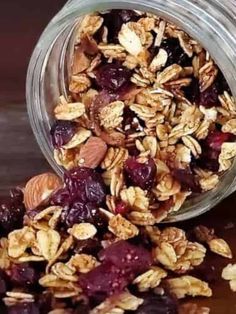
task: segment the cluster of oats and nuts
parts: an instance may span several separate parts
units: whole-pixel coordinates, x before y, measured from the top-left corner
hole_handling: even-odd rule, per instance
[[[68,170],[80,166],[95,169],[100,173],[107,187],[107,206],[113,214],[118,203],[124,203],[129,209],[127,216],[130,222],[140,225],[152,225],[166,218],[168,214],[179,211],[186,199],[193,195],[209,191],[217,187],[221,177],[232,165],[236,152],[236,102],[223,75],[209,54],[198,43],[176,26],[154,15],[140,12],[123,10],[115,10],[105,13],[95,13],[84,17],[77,29],[73,62],[69,78],[68,95],[61,96],[54,112],[56,121],[51,131],[56,163]]]
[[[20,313],[29,314],[124,314],[132,313],[141,314],[158,314],[162,313],[175,314],[209,314],[210,309],[185,300],[186,297],[212,297],[212,291],[208,282],[198,278],[192,271],[197,270],[199,265],[206,265],[205,261],[207,250],[224,258],[232,259],[232,253],[228,243],[216,235],[214,230],[200,225],[191,230],[191,237],[182,229],[175,227],[154,226],[146,223],[142,226],[131,221],[121,214],[115,214],[101,207],[106,198],[101,178],[93,169],[78,168],[66,173],[63,183],[56,175],[49,173],[41,174],[29,180],[25,187],[12,190],[7,200],[0,202],[0,294],[1,298],[0,307],[5,313],[12,314]],[[230,282],[231,289],[236,292],[236,265],[229,264],[222,272],[222,277]],[[94,193],[95,186],[100,188]],[[94,199],[100,204],[98,208]],[[79,191],[79,197],[75,191]],[[143,213],[141,209],[138,213]]]
[[[185,302],[185,298],[199,296],[210,297],[212,293],[209,283],[190,273],[205,261],[207,250],[226,258],[233,258],[229,245],[212,230],[204,226],[196,227],[191,237],[182,229],[157,225],[170,213],[178,211],[190,195],[213,189],[217,186],[221,175],[230,168],[236,153],[236,103],[222,74],[208,53],[194,40],[176,26],[156,16],[135,11],[121,10],[86,15],[78,27],[73,61],[67,95],[61,97],[54,111],[56,120],[51,130],[55,161],[65,169],[63,183],[56,175],[47,173],[32,178],[23,189],[14,189],[7,201],[0,204],[0,294],[9,314],[26,313],[74,314],[78,313],[107,314],[209,313],[210,309],[201,307],[194,303]],[[230,281],[231,289],[236,290],[235,265],[230,264],[222,273],[223,278]]]

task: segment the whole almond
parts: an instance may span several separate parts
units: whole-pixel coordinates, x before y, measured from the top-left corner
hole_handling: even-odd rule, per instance
[[[91,168],[95,168],[101,163],[104,158],[107,151],[107,146],[105,142],[101,139],[97,137],[90,137],[88,141],[82,147],[80,151],[78,159],[79,159],[79,164],[82,166]]]
[[[32,178],[28,181],[25,187],[24,194],[24,203],[26,207],[26,209],[31,210],[29,209],[34,209],[38,206],[45,200],[55,191],[61,187],[62,187],[62,182],[60,178],[56,175],[52,173],[45,173],[40,175],[39,175]]]

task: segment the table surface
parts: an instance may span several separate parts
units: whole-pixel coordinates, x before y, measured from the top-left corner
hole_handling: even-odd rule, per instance
[[[0,0],[0,36],[1,40],[0,61],[0,195],[5,194],[12,187],[22,183],[35,174],[50,170],[50,167],[44,159],[36,143],[31,130],[27,116],[25,101],[25,80],[28,62],[34,46],[40,34],[51,18],[62,6],[67,1],[63,0],[38,1],[26,0]],[[236,257],[236,193],[223,202],[209,213],[197,219],[185,223],[184,226],[188,228],[199,223],[204,224],[210,227],[215,227],[219,235],[228,241]],[[210,299],[197,299],[193,301],[211,308],[211,313],[216,314],[236,314],[236,295],[231,292],[229,288],[229,284],[219,278],[223,266],[231,261],[211,255],[208,261],[208,269],[201,272],[204,276],[208,273],[211,265],[215,267],[218,278],[211,283],[213,290],[213,297]]]

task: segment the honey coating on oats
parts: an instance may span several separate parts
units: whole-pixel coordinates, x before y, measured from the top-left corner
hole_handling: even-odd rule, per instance
[[[116,314],[209,313],[210,309],[191,302],[182,304],[181,299],[198,296],[209,297],[213,294],[209,283],[193,276],[190,272],[204,263],[208,250],[225,258],[232,259],[232,252],[226,241],[215,234],[214,229],[203,226],[196,226],[190,239],[186,231],[175,227],[158,226],[169,214],[179,211],[187,198],[195,194],[209,191],[217,187],[221,175],[230,168],[236,153],[236,103],[222,74],[208,53],[194,40],[176,26],[154,15],[128,10],[114,10],[103,13],[94,13],[83,18],[77,30],[73,61],[71,68],[67,95],[61,96],[54,110],[55,122],[51,130],[55,161],[66,170],[63,183],[54,175],[48,173],[30,179],[25,189],[15,188],[6,202],[0,203],[0,295],[9,313],[32,313],[69,314],[73,313]],[[222,274],[223,278],[230,281],[230,288],[235,291],[235,265],[229,264]]]
[[[63,95],[54,110],[56,120],[51,133],[54,146],[55,159],[58,164],[68,170],[78,166],[89,167],[100,171],[107,187],[107,197],[110,205],[112,197],[113,206],[121,201],[125,191],[131,192],[130,188],[140,188],[139,194],[145,194],[149,202],[145,213],[149,217],[157,215],[165,209],[166,215],[161,214],[164,220],[168,214],[180,210],[186,199],[196,194],[209,191],[217,187],[221,177],[231,166],[236,153],[236,103],[223,75],[207,51],[195,40],[178,27],[154,15],[140,12],[123,10],[112,10],[111,12],[90,14],[83,19],[77,30],[72,68],[69,82],[67,100]],[[95,148],[92,143],[99,138],[100,142]],[[132,202],[125,200],[126,204],[133,210]],[[155,223],[155,218],[149,220]]]

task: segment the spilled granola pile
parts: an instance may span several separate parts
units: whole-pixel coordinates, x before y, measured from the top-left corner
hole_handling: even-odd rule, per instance
[[[118,202],[123,202],[132,208],[128,218],[132,222],[139,225],[147,224],[152,225],[166,218],[168,214],[179,211],[187,198],[209,191],[217,187],[221,177],[232,165],[236,152],[236,102],[223,75],[209,54],[197,42],[176,26],[154,15],[134,11],[115,10],[101,14],[95,13],[84,18],[77,29],[73,62],[69,76],[68,95],[61,96],[54,110],[56,120],[51,130],[55,159],[58,164],[68,170],[81,166],[96,169],[100,172],[107,187],[107,206],[113,213]]]
[[[227,242],[216,235],[214,230],[201,225],[197,226],[189,234],[177,227],[151,225],[148,219],[142,227],[124,215],[125,208],[123,204],[118,206],[116,214],[105,208],[105,194],[106,188],[102,181],[102,177],[92,169],[81,167],[66,172],[63,183],[56,175],[49,173],[41,174],[29,180],[25,187],[12,190],[9,197],[0,203],[0,294],[2,301],[0,305],[1,313],[50,314],[127,314],[131,313],[144,314],[190,314],[206,314],[210,312],[209,308],[199,306],[193,302],[185,301],[186,297],[212,297],[212,291],[209,283],[198,277],[192,271],[204,264],[208,251],[228,259],[232,259],[232,252]],[[229,264],[222,272],[222,277],[230,282],[231,289],[236,292],[236,265]],[[142,205],[142,196],[136,203],[134,212],[142,213]],[[134,211],[130,210],[131,219]]]
[[[191,271],[204,263],[208,250],[225,258],[232,259],[232,253],[228,244],[211,229],[204,226],[197,226],[190,237],[184,230],[174,227],[157,225],[171,213],[179,211],[188,197],[214,189],[218,185],[221,175],[231,167],[236,153],[236,103],[222,74],[208,53],[194,40],[176,26],[156,16],[135,11],[121,10],[107,12],[85,16],[77,29],[73,62],[69,78],[68,95],[61,96],[54,110],[55,122],[51,130],[55,161],[65,169],[63,182],[54,174],[47,173],[31,178],[24,188],[13,190],[7,200],[0,203],[0,293],[7,313],[94,314],[166,314],[209,313],[210,309],[199,306],[193,302],[181,302],[187,297],[209,297],[213,294],[209,283],[198,278]],[[235,265],[230,264],[222,271],[222,277],[230,282],[231,290],[236,290],[236,280]]]

